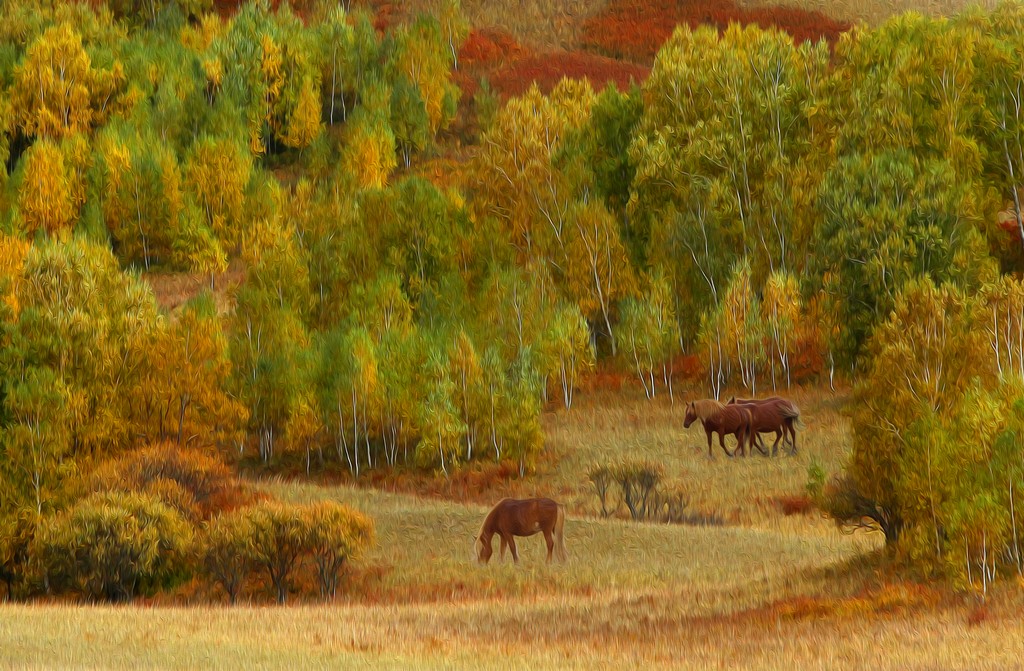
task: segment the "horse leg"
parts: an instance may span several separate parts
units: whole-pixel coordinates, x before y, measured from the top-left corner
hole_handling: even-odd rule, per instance
[[[785,430],[784,425],[781,430],[776,432],[776,438],[774,442],[773,447],[771,451],[771,456],[773,457],[777,456],[778,445],[781,438],[784,442]]]
[[[547,562],[550,563],[551,562],[552,554],[554,547],[554,540],[550,529],[544,529],[543,531],[547,548]]]
[[[506,538],[504,534],[500,534],[500,555],[501,561],[504,561],[505,551],[506,553],[507,543]]]
[[[706,434],[708,446],[708,458],[713,460],[712,445],[712,432],[707,432]]]
[[[748,440],[748,444],[752,447],[756,447],[762,456],[769,456],[761,436],[760,432],[751,430]]]
[[[720,445],[723,450],[727,456],[731,458],[735,455],[735,452],[731,453],[729,452],[725,443],[724,438],[725,432],[721,430],[718,434]],[[710,438],[709,440],[709,454],[710,452]],[[738,451],[739,447],[738,445],[737,449]]]
[[[790,420],[785,423],[785,428],[788,428],[788,431],[791,437],[791,445],[790,454],[795,456],[797,452],[796,441],[796,436],[794,424],[794,420]]]
[[[514,562],[518,563],[519,559],[516,545],[513,536],[509,534],[508,542]]]

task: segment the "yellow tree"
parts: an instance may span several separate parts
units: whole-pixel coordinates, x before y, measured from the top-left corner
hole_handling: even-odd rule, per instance
[[[619,233],[618,223],[602,203],[595,201],[574,206],[567,217],[571,225],[564,234],[566,260],[564,270],[566,289],[579,306],[581,312],[592,320],[603,319],[613,355],[617,352],[616,340],[611,324],[611,312],[616,302],[635,291],[635,278]]]
[[[388,120],[387,111],[390,98],[390,93],[383,84],[376,83],[369,86],[364,95],[363,104],[353,113],[349,126],[346,143],[342,153],[342,159],[347,168],[355,177],[357,183],[360,187],[380,189],[384,187],[397,165],[396,141]]]
[[[995,283],[984,288],[983,295],[988,313],[985,318],[986,330],[989,337],[989,345],[995,367],[1001,377],[1016,376],[1019,380],[1024,381],[1024,284],[1021,280],[1008,276],[1003,276]]]
[[[252,173],[252,156],[233,141],[226,139],[203,138],[194,145],[187,157],[185,167],[185,183],[205,215],[207,226],[229,250],[238,251],[244,236],[243,224],[244,220],[245,191]]]
[[[772,386],[776,387],[776,360],[785,375],[787,388],[791,384],[790,358],[797,331],[801,321],[801,304],[798,284],[794,276],[777,271],[771,274],[764,286],[761,304],[761,320],[771,338],[773,352],[769,358],[771,362]]]
[[[448,358],[448,363],[450,370],[449,376],[454,383],[457,404],[461,407],[462,420],[465,426],[466,462],[472,459],[474,445],[476,441],[478,425],[483,414],[483,378],[479,359],[472,341],[464,330],[460,330],[455,338],[454,344]]]
[[[443,28],[435,17],[420,16],[412,25],[400,27],[393,37],[395,44],[391,69],[398,75],[403,75],[416,85],[427,114],[430,136],[436,136],[437,132],[447,127],[454,116],[456,97],[459,90],[449,81],[452,61],[449,57],[449,49]],[[456,38],[454,34],[449,33],[452,46]]]
[[[11,97],[18,125],[26,135],[58,139],[77,133],[89,131],[104,120],[112,106],[108,104],[123,86],[125,79],[118,62],[111,71],[97,70],[92,67],[91,59],[83,47],[81,35],[67,23],[50,27],[29,46],[21,63],[15,69]]]
[[[319,87],[314,85],[312,77],[305,77],[299,87],[294,108],[288,118],[283,135],[282,140],[285,145],[294,148],[303,149],[309,146],[322,130]]]
[[[29,243],[16,237],[0,233],[0,301],[7,305],[11,312],[11,317],[16,320],[20,309],[17,288],[17,280],[21,274],[30,245]]]
[[[554,161],[568,132],[580,126],[587,117],[594,96],[588,85],[563,81],[548,98],[534,85],[523,97],[511,99],[499,113],[482,139],[474,171],[477,196],[473,201],[479,217],[490,216],[498,220],[521,257],[549,257],[556,263],[562,262],[565,231],[570,228],[569,207],[576,197],[562,172],[555,167]]]
[[[186,214],[181,172],[175,153],[150,134],[130,128],[119,128],[103,133],[97,142],[98,167],[102,182],[102,213],[108,229],[114,239],[115,248],[122,259],[133,261],[141,257],[147,271],[153,257],[166,261],[171,257],[172,241],[176,239]]]
[[[247,410],[226,392],[226,382],[231,377],[231,364],[228,354],[228,342],[221,328],[212,295],[205,291],[184,306],[173,322],[160,329],[154,338],[148,370],[149,381],[141,385],[146,404],[140,403],[140,432],[153,440],[174,440],[179,446],[196,444],[203,446],[224,444],[237,437],[247,418]]]
[[[877,328],[869,343],[870,369],[858,385],[853,413],[854,446],[846,469],[861,495],[875,504],[875,523],[882,528],[890,545],[895,545],[906,525],[925,529],[933,547],[941,554],[942,537],[939,507],[952,477],[956,478],[963,469],[946,470],[958,462],[964,467],[988,446],[980,435],[971,448],[958,444],[956,451],[952,441],[940,440],[936,428],[952,419],[978,388],[992,388],[996,378],[983,329],[981,303],[949,283],[937,287],[928,278],[910,281],[897,299],[891,317]],[[998,425],[984,429],[989,439],[994,438]]]
[[[53,235],[67,233],[76,221],[83,197],[81,174],[76,171],[61,147],[48,140],[40,140],[27,151],[23,159],[23,167],[18,195],[18,206],[24,229],[30,235],[38,231]]]
[[[151,289],[134,275],[123,272],[108,248],[76,237],[62,244],[50,241],[32,246],[26,258],[19,294],[22,307],[15,333],[19,343],[16,367],[50,367],[66,390],[72,451],[78,455],[123,448],[136,438],[132,429],[144,388],[152,337],[161,321]]]

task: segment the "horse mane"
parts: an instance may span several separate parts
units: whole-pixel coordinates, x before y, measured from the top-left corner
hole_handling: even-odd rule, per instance
[[[493,523],[493,520],[496,515],[496,511],[507,501],[512,500],[508,497],[507,497],[500,500],[489,512],[485,517],[476,536],[476,541],[479,542],[489,525]]]
[[[692,403],[696,416],[703,421],[713,418],[719,414],[725,406],[717,400],[711,399],[694,400]]]

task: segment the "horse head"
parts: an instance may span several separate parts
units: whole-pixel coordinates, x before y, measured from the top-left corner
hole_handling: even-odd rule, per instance
[[[693,402],[689,402],[686,407],[686,412],[684,420],[684,428],[689,428],[691,424],[695,421],[697,417]]]
[[[487,563],[492,555],[493,550],[490,544],[485,544],[479,535],[473,538],[473,558],[479,563]]]

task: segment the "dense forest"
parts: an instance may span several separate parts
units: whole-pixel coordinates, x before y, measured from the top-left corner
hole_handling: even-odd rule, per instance
[[[433,12],[382,27],[369,12],[334,2],[249,3],[222,15],[203,0],[16,1],[0,8],[0,513],[2,577],[30,593],[64,567],[68,535],[118,515],[119,523],[147,515],[167,538],[242,503],[212,459],[344,470],[357,479],[368,470],[410,468],[446,475],[472,461],[509,462],[526,476],[544,445],[539,419],[544,404],[571,407],[574,389],[597,366],[629,371],[649,397],[673,393],[672,380],[685,372],[714,397],[740,387],[754,394],[802,383],[854,382],[852,455],[843,474],[812,473],[812,491],[841,524],[876,526],[907,564],[961,581],[1023,569],[1018,540],[1024,480],[1024,233],[1020,182],[1024,177],[1024,6],[1012,3],[943,20],[906,13],[876,28],[854,27],[831,45],[756,26],[678,28],[658,52],[648,78],[625,90],[573,78],[505,100],[483,84],[469,100],[455,83],[468,26],[457,0],[437,0]],[[200,275],[209,288],[173,311],[159,305],[147,277],[158,272]],[[352,513],[345,540],[369,538],[368,523]],[[78,589],[113,599],[132,596],[104,583]],[[229,267],[245,276],[224,302],[222,282]],[[205,489],[167,472],[204,473]],[[276,508],[244,524],[288,517]]]

